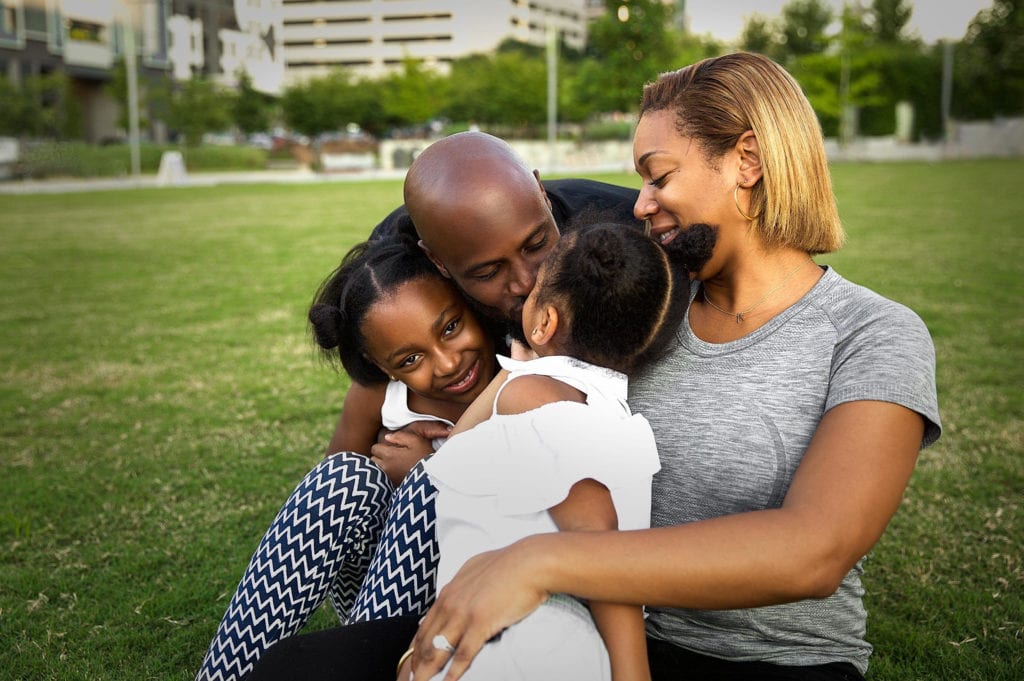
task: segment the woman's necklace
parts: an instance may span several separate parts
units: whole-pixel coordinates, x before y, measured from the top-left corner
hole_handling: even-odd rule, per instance
[[[734,316],[737,324],[741,324],[744,320],[744,317],[763,303],[772,295],[782,288],[791,279],[809,262],[814,262],[809,256],[806,261],[804,261],[785,276],[780,283],[770,290],[761,298],[752,305],[744,310],[736,312],[730,312],[720,307],[711,301],[707,295],[706,288],[702,286],[702,296],[704,301],[714,309],[728,316]]]

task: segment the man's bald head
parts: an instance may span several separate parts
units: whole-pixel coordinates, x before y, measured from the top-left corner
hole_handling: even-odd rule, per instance
[[[519,322],[522,303],[532,289],[540,262],[559,237],[550,205],[538,176],[506,142],[494,136],[478,132],[464,132],[444,138],[430,145],[415,159],[406,176],[404,187],[404,202],[424,248],[443,274],[452,278],[465,293],[483,306],[491,316]]]
[[[543,197],[536,175],[521,157],[503,140],[483,132],[463,132],[436,141],[419,154],[410,167],[404,183],[404,202],[420,237],[428,247],[443,246],[439,241],[461,235],[451,233],[452,217],[471,212],[487,223],[491,214],[499,214],[507,204],[541,201]]]

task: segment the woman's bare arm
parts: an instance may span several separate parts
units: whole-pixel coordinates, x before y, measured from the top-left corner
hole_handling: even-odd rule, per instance
[[[754,607],[832,595],[849,569],[875,545],[899,504],[915,464],[924,428],[923,417],[907,408],[887,402],[859,401],[837,406],[825,414],[798,469],[781,508],[734,515],[672,527],[620,532],[567,532],[529,537],[501,551],[487,553],[469,562],[443,591],[422,623],[416,638],[415,673],[429,678],[445,661],[428,645],[433,636],[442,632],[458,647],[447,679],[458,679],[486,640],[530,612],[551,593],[567,592],[585,598],[617,602],[708,609]]]

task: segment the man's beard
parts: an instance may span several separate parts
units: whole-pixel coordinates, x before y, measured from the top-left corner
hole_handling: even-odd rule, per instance
[[[694,223],[680,230],[673,240],[663,246],[668,257],[673,264],[686,269],[691,277],[695,277],[700,270],[705,266],[712,256],[718,233],[718,227],[702,223]]]
[[[452,281],[459,290],[481,325],[491,336],[499,340],[509,337],[527,346],[526,336],[523,330],[521,319],[511,320],[500,308],[484,305],[472,297],[453,280]]]

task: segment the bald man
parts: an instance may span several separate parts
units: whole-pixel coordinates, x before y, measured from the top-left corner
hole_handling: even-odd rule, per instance
[[[540,264],[558,240],[562,232],[573,227],[575,218],[587,214],[600,214],[604,219],[641,226],[632,213],[638,190],[584,179],[543,180],[504,140],[482,132],[465,132],[446,137],[430,145],[414,160],[404,182],[404,203],[374,228],[370,238],[389,238],[400,232],[414,235],[440,272],[455,283],[496,333],[523,341],[521,323],[522,306],[533,287]],[[423,422],[396,433],[374,446],[371,457],[397,485],[416,462],[431,452],[430,439],[446,435],[441,425]],[[368,399],[378,388],[352,384],[326,453],[344,450],[344,433],[354,428],[351,420],[362,416],[357,404],[380,402]]]

